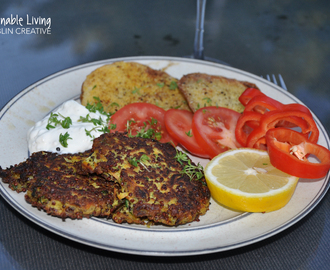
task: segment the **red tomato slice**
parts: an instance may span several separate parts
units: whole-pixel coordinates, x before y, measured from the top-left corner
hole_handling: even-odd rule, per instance
[[[155,105],[147,103],[132,103],[125,106],[120,109],[112,116],[111,116],[109,124],[110,132],[128,132],[129,135],[147,138],[157,139],[161,142],[173,142],[176,146],[176,143],[173,139],[168,133],[165,126],[164,120],[165,110]]]
[[[204,107],[195,112],[193,119],[192,128],[193,133],[195,136],[198,143],[210,156],[212,158],[220,153],[233,148],[241,147],[237,141],[235,135],[235,129],[240,113],[233,110],[221,107]]]
[[[200,146],[197,142],[194,135],[192,131],[192,127],[193,113],[189,111],[185,110],[171,109],[165,112],[165,125],[168,132],[172,138],[173,138],[182,146],[192,154],[200,157],[209,158],[209,156]]]

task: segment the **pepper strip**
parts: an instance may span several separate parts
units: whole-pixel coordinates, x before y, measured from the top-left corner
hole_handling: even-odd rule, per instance
[[[283,111],[275,110],[267,113],[261,116],[260,120],[260,124],[258,128],[254,129],[249,135],[247,139],[246,146],[253,148],[259,148],[260,144],[260,140],[264,140],[263,138],[268,130],[276,127],[278,123],[284,120],[292,123],[297,126],[301,128],[301,133],[313,143],[317,143],[319,135],[319,131],[313,119],[312,115],[306,113],[299,110],[285,110]]]
[[[259,126],[259,123],[262,115],[256,112],[250,111],[248,112],[244,112],[240,117],[237,122],[235,130],[235,134],[237,142],[242,146],[246,146],[249,134],[254,130],[251,128],[248,127],[252,125],[251,123],[255,123],[253,125],[255,126]]]
[[[265,112],[281,109],[284,105],[280,102],[275,100],[265,95],[259,95],[254,97],[249,101],[244,110],[244,112],[250,111],[254,111],[262,114],[267,113]]]
[[[325,177],[330,168],[330,151],[326,148],[320,145],[311,142],[302,134],[296,131],[284,128],[275,128],[267,131],[266,136],[267,150],[269,154],[270,160],[273,166],[284,172],[297,177],[313,179]],[[314,155],[319,161],[319,163],[311,162],[305,156],[309,154]]]
[[[259,89],[255,88],[248,88],[240,95],[239,100],[242,104],[242,105],[246,106],[250,101],[254,97],[259,95],[266,96],[266,95],[262,93]]]

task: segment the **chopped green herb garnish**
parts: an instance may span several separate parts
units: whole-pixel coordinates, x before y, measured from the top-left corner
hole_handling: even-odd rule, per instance
[[[143,122],[143,126],[138,130],[136,131],[136,135],[132,135],[132,133],[131,129],[132,129],[131,125],[136,123],[136,121],[134,120],[128,120],[126,129],[129,137],[151,138],[154,139],[159,140],[163,137],[162,136],[161,132],[157,132],[155,128],[152,127],[155,126],[156,126],[158,122],[157,119],[151,118],[151,120],[149,120],[146,122]],[[147,126],[147,122],[149,124],[149,126]]]
[[[128,162],[132,165],[136,167],[138,166],[138,159],[137,161],[136,157],[132,157],[134,158],[127,158]]]
[[[204,177],[203,169],[202,165],[198,164],[198,165],[191,164],[190,158],[187,165],[185,165],[183,170],[181,173],[189,176],[190,180],[194,180],[193,179],[198,181]]]
[[[57,120],[58,114],[52,113],[51,114],[48,120],[48,122],[46,128],[48,130],[52,128],[56,128],[55,127],[59,122],[58,118]]]
[[[72,139],[67,131],[63,136],[62,132],[59,136],[59,141],[63,147],[67,147],[68,145],[67,139],[68,141],[68,139]]]
[[[128,210],[129,208],[129,202],[126,198],[125,200],[125,206]]]
[[[175,81],[171,81],[169,88],[171,90],[176,90],[178,87],[177,82]]]
[[[97,97],[93,97],[97,102],[93,104],[87,103],[86,108],[91,112],[95,113],[97,110],[100,114],[105,115],[109,118],[111,115],[111,113],[109,113],[105,112],[104,108],[100,100],[101,99]]]
[[[72,121],[70,117],[65,117],[61,124],[63,128],[67,129],[71,126],[69,125],[72,125]]]
[[[157,119],[156,119],[152,117],[150,121],[149,119],[148,122],[150,125],[156,125],[158,123]]]
[[[93,123],[93,124],[95,127],[89,130],[85,129],[86,135],[92,138],[93,138],[91,132],[96,130],[103,133],[107,133],[111,131],[109,130],[108,125],[108,119],[107,121],[103,121],[103,120],[100,116],[98,119],[94,118],[91,117],[90,114],[88,114],[84,117],[80,116],[80,119],[77,121],[80,121],[84,123]]]
[[[101,128],[97,130],[100,132],[105,133],[109,133],[110,132],[110,128],[109,130],[108,126],[104,126]]]
[[[144,162],[143,163],[150,160],[150,158],[145,154],[143,154],[140,159],[140,162]]]
[[[192,137],[193,136],[192,131],[192,130],[187,131],[189,132],[185,132],[186,135],[190,137]]]
[[[117,125],[116,124],[112,124],[111,122],[110,126],[110,130],[112,130],[116,129]]]
[[[112,102],[110,106],[112,107],[115,106],[119,107],[119,104],[115,102]]]
[[[210,104],[212,101],[210,98],[206,97],[202,99],[205,100],[206,100],[207,103]]]
[[[85,108],[89,110],[89,112],[94,113],[98,112],[103,115],[107,117],[104,121],[100,115],[99,118],[94,118],[89,115],[91,114],[87,114],[84,118],[82,115],[78,121],[80,121],[84,123],[92,123],[95,127],[89,130],[85,129],[86,135],[94,139],[94,136],[92,136],[92,131],[98,131],[104,133],[109,133],[111,128],[112,129],[116,129],[116,125],[114,124],[110,124],[110,129],[109,126],[109,120],[112,114],[113,113],[107,113],[104,109],[102,104],[99,98],[97,97],[93,97],[95,101],[98,101],[94,104],[92,104],[88,103]],[[115,104],[114,103],[113,102],[111,106]],[[117,103],[116,104],[116,105],[120,106]]]
[[[132,165],[136,167],[138,166],[138,163],[140,163],[145,169],[149,171],[149,170],[146,165],[145,163],[151,159],[145,154],[143,154],[140,159],[138,159],[135,157],[132,158],[128,158],[128,162]]]
[[[192,180],[196,180],[198,181],[204,177],[203,167],[198,162],[198,165],[196,165],[192,164],[190,158],[184,153],[180,151],[177,151],[176,154],[175,158],[182,166],[184,162],[185,164],[183,170],[182,169],[181,174],[187,174],[191,181]]]
[[[92,117],[88,114],[87,113],[86,117],[84,117],[80,116],[79,122],[80,121],[84,123],[89,122],[87,123],[92,123],[96,126],[98,125],[102,125],[104,122],[100,116],[99,119],[94,118],[90,118]]]
[[[165,84],[163,83],[157,83],[157,85],[159,88],[163,88]]]
[[[182,166],[183,164],[183,162],[187,162],[189,158],[186,154],[180,151],[176,151],[176,155],[175,158]]]
[[[66,129],[67,129],[72,125],[72,121],[70,117],[66,117],[58,113],[51,113],[51,114],[48,120],[46,128],[47,130],[52,129],[59,125]],[[63,120],[59,120],[58,118],[60,117],[64,119]]]
[[[139,92],[141,88],[134,87],[134,90],[132,90],[132,94],[135,94],[136,93],[140,95],[140,92]]]

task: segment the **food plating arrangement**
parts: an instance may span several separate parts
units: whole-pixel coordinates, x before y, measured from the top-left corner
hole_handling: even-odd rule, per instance
[[[202,72],[187,73],[180,78],[169,75],[164,69],[156,69],[144,64],[132,61],[116,61],[102,65],[87,74],[81,85],[81,91],[78,98],[67,100],[30,127],[26,135],[29,155],[26,159],[6,168],[2,167],[0,173],[3,182],[12,190],[24,195],[25,201],[53,218],[77,220],[101,218],[118,224],[140,226],[146,230],[163,226],[174,229],[197,222],[209,215],[220,215],[212,207],[234,213],[231,217],[239,217],[244,213],[260,213],[264,215],[281,209],[289,203],[301,178],[320,179],[326,176],[330,168],[330,150],[318,143],[320,134],[318,125],[309,109],[301,103],[284,103],[266,94],[256,83],[225,76]],[[217,223],[207,221],[203,226]]]

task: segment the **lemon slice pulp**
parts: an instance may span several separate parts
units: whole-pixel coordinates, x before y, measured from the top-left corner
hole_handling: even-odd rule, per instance
[[[279,170],[272,166],[267,151],[247,148],[240,148],[238,149],[230,150],[222,153],[212,159],[206,166],[204,170],[205,177],[212,196],[217,201],[221,204],[234,210],[249,212],[268,212],[277,210],[285,206],[291,198],[295,190],[299,178],[287,174]]]

